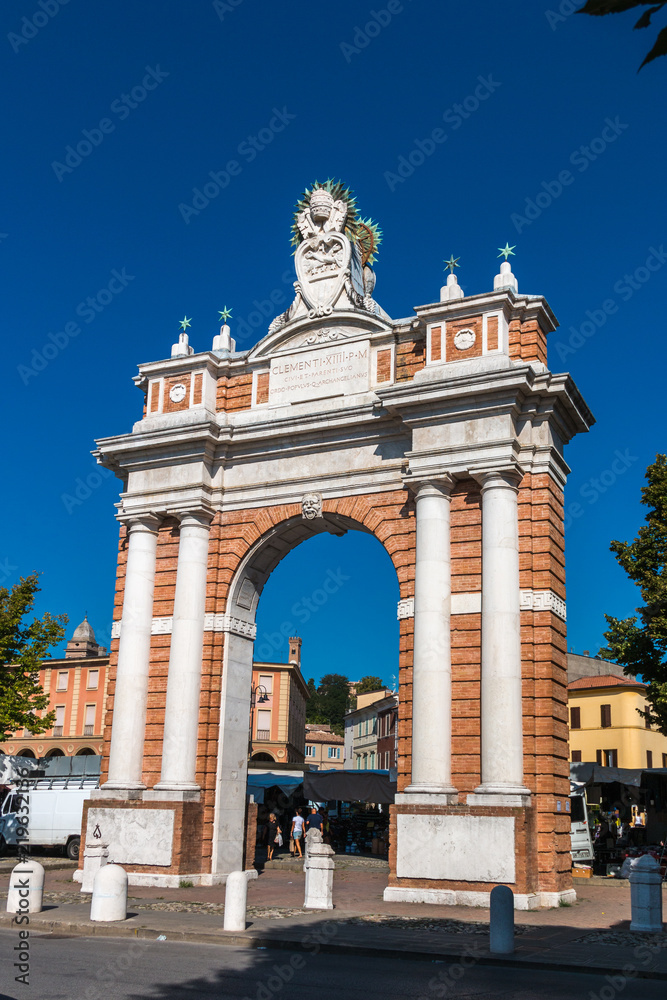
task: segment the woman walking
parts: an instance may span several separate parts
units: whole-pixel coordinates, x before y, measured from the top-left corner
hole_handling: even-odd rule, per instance
[[[267,825],[267,861],[272,861],[275,847],[281,845],[282,841],[281,837],[282,831],[278,823],[276,814],[272,812],[269,817]]]
[[[291,837],[293,840],[296,852],[301,859],[302,855],[302,842],[304,825],[304,821],[301,808],[297,808],[295,815],[292,820]]]

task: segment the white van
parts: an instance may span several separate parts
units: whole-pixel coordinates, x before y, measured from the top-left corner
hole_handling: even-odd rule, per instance
[[[571,806],[571,853],[573,862],[592,862],[594,858],[594,852],[589,823],[584,785],[571,784],[570,802]]]
[[[78,860],[82,821],[83,803],[99,785],[99,779],[95,777],[72,777],[66,778],[37,779],[29,782],[27,789],[10,791],[0,809],[0,853],[4,852],[7,846],[62,846],[70,859]],[[27,839],[24,831],[27,824]]]

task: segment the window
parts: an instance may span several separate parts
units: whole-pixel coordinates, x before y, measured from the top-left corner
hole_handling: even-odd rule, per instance
[[[618,754],[617,749],[606,749],[601,752],[603,765],[609,767],[618,767]]]
[[[93,703],[85,706],[84,727],[84,736],[90,736],[94,735],[96,707]]]
[[[340,759],[340,747],[328,747],[328,758],[333,759]]]
[[[259,740],[270,740],[271,720],[271,710],[257,710],[257,731],[256,738]]]
[[[370,731],[370,718],[366,718],[365,723],[365,735],[369,735]]]
[[[385,751],[385,761],[384,765],[385,769],[389,769],[390,763],[389,765],[389,760],[390,756],[389,751]]]
[[[99,681],[99,670],[89,670],[87,678],[87,690],[97,690]]]
[[[573,750],[571,756],[571,761],[574,762],[581,762],[582,760],[582,752],[580,751]]]
[[[56,706],[55,711],[55,719],[53,731],[53,737],[62,737],[64,725],[65,706]]]
[[[60,671],[57,676],[56,691],[66,691],[68,684],[68,671]]]
[[[360,738],[363,734],[363,721],[359,721],[358,726],[358,735]]]
[[[572,707],[570,710],[570,729],[577,729],[581,728],[580,711],[580,707]]]
[[[375,767],[375,752],[371,750],[370,757],[370,769],[374,769]]]
[[[648,750],[646,752],[646,765],[649,769],[653,767],[653,755],[652,751]]]
[[[645,728],[650,730],[651,729],[651,725],[650,718],[646,717],[645,718]]]
[[[273,675],[259,675],[259,684],[265,688],[267,694],[270,695],[273,693]]]
[[[314,757],[315,755],[315,746],[313,745],[307,745],[305,748],[305,756],[308,757]]]
[[[611,705],[607,704],[600,705],[601,721],[601,728],[608,728],[612,726],[611,717]]]

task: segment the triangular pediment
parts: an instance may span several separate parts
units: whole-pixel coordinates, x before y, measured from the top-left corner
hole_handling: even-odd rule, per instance
[[[305,319],[288,324],[263,338],[251,351],[248,357],[249,361],[268,358],[314,348],[363,339],[368,340],[376,336],[386,335],[392,328],[390,323],[386,322],[371,314],[354,311],[337,311],[327,317],[321,317],[314,319]]]

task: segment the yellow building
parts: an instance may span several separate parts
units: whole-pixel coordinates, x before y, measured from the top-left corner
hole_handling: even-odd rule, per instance
[[[572,762],[595,762],[604,766],[631,768],[667,767],[667,737],[648,727],[637,709],[646,709],[645,685],[632,678],[609,675],[583,677],[568,683],[568,701],[570,721],[570,756]]]

